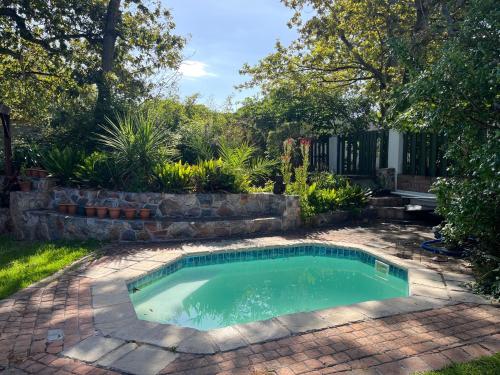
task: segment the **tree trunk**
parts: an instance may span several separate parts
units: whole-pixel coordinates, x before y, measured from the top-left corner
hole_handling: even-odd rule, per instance
[[[115,54],[115,47],[117,36],[117,27],[120,17],[120,10],[121,0],[109,0],[106,15],[104,22],[104,31],[102,43],[101,62],[101,70],[97,80],[98,96],[95,111],[95,121],[96,125],[103,124],[105,117],[111,109],[111,88],[108,79],[107,74],[112,71]]]

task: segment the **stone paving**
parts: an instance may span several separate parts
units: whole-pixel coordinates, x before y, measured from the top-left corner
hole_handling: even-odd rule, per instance
[[[403,374],[443,367],[449,363],[464,361],[500,351],[500,309],[493,305],[451,302],[447,305],[422,311],[379,318],[364,317],[361,321],[345,324],[257,344],[246,345],[240,349],[220,352],[209,355],[197,355],[167,351],[153,345],[125,341],[105,336],[96,326],[91,287],[96,281],[124,268],[140,264],[151,259],[163,259],[180,250],[185,244],[161,245],[161,247],[117,244],[108,248],[108,255],[68,272],[54,280],[49,280],[24,290],[5,300],[0,301],[0,365],[5,373],[66,374],[100,374],[123,373],[146,374],[188,374],[286,374],[352,372],[383,374]],[[384,254],[397,254],[414,258],[409,261],[439,272],[450,293],[460,293],[460,282],[469,279],[465,262],[455,260],[444,263],[435,263],[431,254],[417,252],[414,245],[431,236],[428,228],[414,225],[380,224],[368,226],[298,233],[284,237],[263,238],[256,241],[272,242],[297,238],[341,242],[371,246]],[[202,243],[203,247],[219,247],[221,243]],[[62,330],[63,337],[57,337]],[[81,358],[76,360],[67,356]]]

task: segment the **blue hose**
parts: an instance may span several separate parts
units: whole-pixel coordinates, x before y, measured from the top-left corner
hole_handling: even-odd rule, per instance
[[[464,256],[462,251],[454,251],[442,248],[437,248],[430,245],[435,244],[441,243],[443,242],[443,238],[438,238],[440,239],[437,239],[426,241],[421,244],[421,248],[436,254],[446,255],[460,258],[460,257]]]

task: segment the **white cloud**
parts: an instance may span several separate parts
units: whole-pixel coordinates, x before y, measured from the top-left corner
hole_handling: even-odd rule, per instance
[[[187,60],[182,62],[180,66],[179,71],[184,77],[190,78],[213,77],[217,74],[212,73],[207,70],[208,65],[204,62],[192,60]]]

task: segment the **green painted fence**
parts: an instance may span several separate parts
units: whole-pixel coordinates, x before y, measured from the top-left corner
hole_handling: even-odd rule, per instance
[[[310,151],[310,170],[315,171],[329,171],[329,157],[330,153],[329,146],[329,137],[325,136],[312,140]]]
[[[445,136],[429,133],[422,132],[418,133],[406,133],[403,137],[403,174],[427,176],[434,177],[446,175],[447,164],[444,157],[447,141]]]
[[[339,136],[337,152],[337,169],[341,174],[348,175],[365,175],[374,176],[377,168],[386,168],[388,157],[388,131],[384,130],[378,131],[366,131],[345,135]]]

